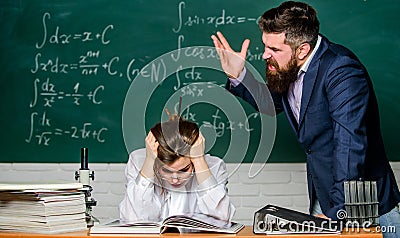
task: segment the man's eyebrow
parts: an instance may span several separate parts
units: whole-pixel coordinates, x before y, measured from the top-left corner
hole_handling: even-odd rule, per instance
[[[265,44],[263,40],[261,40],[261,42],[265,47],[270,49],[274,51],[282,51],[280,49],[272,46],[268,46]]]
[[[281,49],[275,47],[269,46],[266,47],[274,51],[281,51]]]

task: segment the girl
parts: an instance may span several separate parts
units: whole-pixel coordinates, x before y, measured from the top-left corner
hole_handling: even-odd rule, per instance
[[[150,221],[160,221],[171,215],[187,215],[199,213],[209,215],[225,221],[231,221],[235,209],[228,196],[226,187],[228,175],[225,164],[221,159],[214,156],[204,155],[205,141],[199,130],[198,125],[175,116],[170,118],[168,122],[159,123],[152,128],[145,139],[146,148],[133,151],[130,155],[125,172],[127,180],[126,193],[125,197],[120,204],[120,220],[131,221],[145,220]]]

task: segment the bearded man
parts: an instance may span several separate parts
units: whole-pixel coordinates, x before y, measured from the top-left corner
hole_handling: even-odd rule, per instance
[[[245,67],[245,59],[250,42],[248,39],[244,41],[240,52],[233,51],[225,37],[219,32],[211,37],[220,59],[222,67],[228,77],[227,89],[235,95],[241,97],[262,113],[274,115],[284,111],[296,136],[306,155],[308,188],[310,204],[310,213],[317,216],[338,220],[338,211],[345,209],[344,182],[353,180],[362,181],[376,181],[379,201],[379,225],[395,225],[400,233],[400,214],[399,209],[400,195],[393,172],[386,156],[380,129],[378,106],[372,83],[367,71],[360,61],[349,49],[331,42],[324,36],[319,33],[319,23],[315,9],[305,3],[288,1],[275,8],[266,11],[261,17],[259,21],[264,47],[263,57],[266,61],[266,74],[267,84],[257,81]]]

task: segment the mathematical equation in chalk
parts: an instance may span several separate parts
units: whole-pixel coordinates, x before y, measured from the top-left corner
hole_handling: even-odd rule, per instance
[[[73,125],[66,128],[56,128],[52,126],[52,119],[48,117],[45,110],[40,116],[38,112],[32,112],[30,118],[30,131],[28,137],[24,140],[28,143],[37,143],[38,145],[49,146],[52,139],[57,136],[60,137],[66,137],[71,139],[80,140],[92,140],[101,143],[106,143],[106,137],[105,133],[109,130],[105,127],[98,128],[90,122],[85,122],[79,125]]]
[[[34,64],[33,68],[30,70],[32,74],[36,74],[39,72],[46,72],[54,74],[67,74],[77,70],[80,71],[80,75],[98,75],[99,69],[103,68],[109,75],[113,75],[117,74],[112,70],[112,64],[119,61],[119,57],[114,57],[107,62],[101,63],[90,61],[92,59],[98,59],[100,55],[100,50],[90,50],[85,53],[79,56],[77,62],[70,63],[62,61],[58,56],[54,58],[46,58],[42,56],[42,53],[38,53],[35,55]],[[118,76],[122,77],[124,75],[122,73]]]
[[[227,14],[225,9],[222,9],[220,15],[210,15],[206,16],[199,14],[187,15],[184,9],[186,8],[186,3],[183,1],[178,4],[178,26],[173,28],[172,29],[175,34],[181,31],[183,27],[191,27],[199,25],[208,25],[212,26],[216,28],[220,27],[224,25],[233,25],[238,24],[249,23],[248,22],[257,24],[258,20],[258,17],[237,16],[229,14]],[[191,10],[187,12],[194,12]]]
[[[42,21],[43,33],[41,41],[36,43],[36,48],[41,49],[47,44],[59,44],[64,45],[69,44],[73,41],[88,42],[96,40],[99,40],[101,44],[106,45],[110,43],[110,41],[107,37],[107,33],[115,28],[113,25],[109,25],[104,28],[103,31],[97,33],[88,31],[81,32],[70,34],[72,33],[62,33],[59,26],[56,26],[55,30],[52,34],[48,32],[48,22],[51,18],[51,13],[47,12],[43,14]]]
[[[33,99],[29,105],[31,109],[36,106],[39,100],[43,99],[43,107],[52,107],[57,101],[66,100],[71,100],[73,104],[79,106],[82,99],[86,99],[93,104],[102,104],[102,99],[101,92],[103,92],[105,88],[104,85],[99,85],[92,90],[85,93],[81,93],[80,88],[80,82],[76,83],[69,91],[57,91],[56,85],[51,82],[49,77],[43,82],[40,81],[40,79],[36,78],[33,83],[33,90],[34,88]]]
[[[184,119],[199,123],[200,127],[215,129],[216,137],[223,137],[227,130],[231,131],[236,130],[243,130],[246,132],[250,132],[254,130],[250,125],[250,119],[256,119],[260,117],[259,112],[252,113],[248,115],[243,121],[229,121],[231,120],[226,121],[222,120],[219,109],[216,109],[214,114],[211,115],[211,120],[204,120],[199,122],[196,117],[196,113],[188,107],[182,115]]]

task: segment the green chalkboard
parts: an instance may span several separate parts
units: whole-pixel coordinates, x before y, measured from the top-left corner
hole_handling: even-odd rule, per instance
[[[109,1],[101,0],[74,1],[70,0],[48,1],[44,0],[1,0],[0,5],[0,103],[1,152],[0,162],[38,162],[55,163],[68,162],[79,163],[81,147],[89,147],[89,162],[125,163],[130,150],[143,147],[146,133],[156,122],[167,119],[164,108],[177,112],[179,100],[182,96],[182,116],[198,123],[207,140],[206,146],[209,153],[221,156],[227,163],[276,162],[304,162],[304,156],[284,116],[269,118],[254,111],[250,106],[226,92],[223,88],[226,79],[220,68],[210,36],[218,30],[224,33],[237,50],[246,37],[252,40],[248,57],[248,66],[261,80],[265,66],[261,56],[263,48],[257,24],[258,17],[267,9],[278,5],[282,1],[252,1],[226,0],[222,1],[134,0]],[[400,160],[400,153],[396,139],[400,129],[396,120],[400,114],[400,109],[396,102],[400,101],[400,94],[396,92],[400,85],[399,76],[400,35],[397,18],[400,2],[393,0],[374,1],[356,0],[338,0],[318,1],[309,1],[318,11],[321,24],[321,32],[333,41],[346,45],[356,53],[369,70],[374,83],[380,106],[383,135],[390,160]]]

